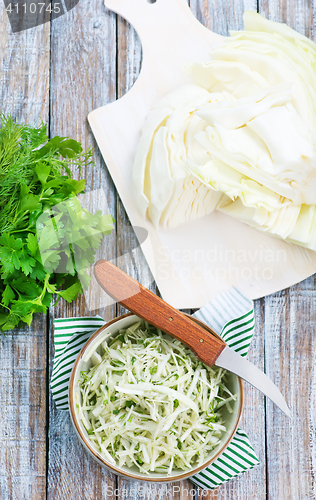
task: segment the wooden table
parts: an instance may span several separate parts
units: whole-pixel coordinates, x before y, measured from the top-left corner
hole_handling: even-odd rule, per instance
[[[87,454],[77,440],[67,412],[56,409],[48,388],[53,358],[52,325],[54,314],[58,317],[89,314],[84,302],[82,298],[71,306],[62,303],[46,317],[38,315],[31,328],[20,329],[1,339],[0,362],[0,500],[72,500],[123,499],[136,500],[199,499],[203,496],[188,482],[146,487],[145,483],[130,483],[100,468]],[[124,20],[105,9],[101,0],[82,0],[73,10],[50,23],[13,35],[2,2],[1,7],[1,82],[0,91],[2,111],[36,124],[39,116],[46,122],[51,135],[69,136],[82,142],[85,147],[96,145],[86,120],[89,111],[123,96],[136,79],[141,68],[141,47],[136,33]],[[255,302],[256,332],[249,358],[268,374],[282,390],[293,412],[293,419],[289,420],[259,393],[247,385],[245,407],[242,424],[260,458],[261,465],[203,497],[232,500],[305,500],[316,497],[316,374],[313,369],[316,340],[315,332],[316,308],[315,278],[311,277],[302,283]],[[301,33],[313,38],[314,2],[298,0],[190,0],[190,6],[200,21],[216,32],[226,35],[229,29],[242,29],[242,13],[246,9],[256,10],[273,20],[283,21]],[[130,249],[132,236],[128,230],[129,222],[104,164],[96,147],[95,152],[96,167],[83,173],[86,177],[89,190],[104,188],[110,210],[116,221],[116,238],[106,238],[102,254],[112,259]],[[149,275],[149,270],[141,254],[136,251],[121,260],[121,268],[143,282]],[[108,319],[121,312],[112,307],[100,312]]]

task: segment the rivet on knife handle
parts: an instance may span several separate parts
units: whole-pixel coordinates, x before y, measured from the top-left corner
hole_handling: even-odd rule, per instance
[[[214,364],[216,360],[225,347],[225,343],[214,336],[165,302],[161,299],[111,263],[105,260],[99,260],[95,266],[95,275],[98,282],[103,289],[115,300],[121,304],[126,308],[140,317],[163,331],[173,336],[185,344],[194,351],[201,361],[210,366]]]

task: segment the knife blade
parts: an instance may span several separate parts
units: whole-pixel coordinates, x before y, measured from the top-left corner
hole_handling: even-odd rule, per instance
[[[96,279],[102,288],[116,301],[141,318],[184,343],[199,357],[202,362],[209,366],[215,364],[234,373],[251,384],[272,400],[286,415],[290,417],[290,411],[280,391],[271,380],[261,370],[227,346],[223,340],[210,328],[206,324],[205,328],[197,324],[194,320],[175,309],[111,263],[105,260],[100,260],[95,265],[94,271]]]
[[[251,362],[241,356],[235,351],[227,346],[226,346],[215,361],[215,365],[233,372],[256,388],[264,394],[271,400],[289,417],[291,417],[291,413],[283,396],[279,390],[269,377]]]

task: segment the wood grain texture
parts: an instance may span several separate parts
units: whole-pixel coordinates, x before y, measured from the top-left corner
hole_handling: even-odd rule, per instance
[[[243,29],[243,14],[245,10],[257,11],[257,2],[254,0],[230,0],[226,1],[218,0],[190,0],[190,5],[192,10],[201,23],[213,31],[221,35],[228,36],[230,30],[238,30]]]
[[[0,437],[1,441],[0,454],[0,499],[21,500],[35,499],[37,494],[41,498],[45,498],[46,482],[46,354],[46,330],[45,317],[37,315],[31,328],[17,329],[1,338],[0,355]]]
[[[227,483],[206,494],[203,491],[197,492],[196,500],[227,500],[246,500],[250,499],[263,500],[267,499],[266,492],[266,476],[265,457],[266,453],[265,430],[265,404],[263,395],[254,388],[245,382],[244,385],[244,392],[245,398],[243,415],[239,426],[246,432],[253,447],[260,461],[260,465],[249,471],[248,471]],[[255,333],[249,351],[247,358],[262,370],[264,370],[264,305],[263,300],[254,302],[255,322]]]
[[[259,0],[258,2],[259,12],[267,18],[273,21],[283,22],[305,36],[315,40],[315,3],[307,0]]]
[[[314,356],[316,345],[315,331],[316,327],[316,302],[315,281],[313,277],[298,285],[276,295],[265,299],[265,321],[266,369],[267,373],[283,391],[292,412],[292,419],[288,420],[267,401],[266,416],[267,451],[267,467],[268,489],[269,498],[294,498],[300,500],[313,498],[314,480],[314,473],[312,467],[315,455],[313,428],[314,416],[311,422],[310,417],[314,414],[315,408],[309,408],[309,402],[315,398],[315,387],[312,383]]]
[[[50,43],[50,23],[18,33],[12,34],[7,14],[2,3],[0,15],[0,85],[1,112],[11,114],[19,120],[23,120],[33,124],[39,123],[39,117],[47,123],[49,115],[49,65]]]
[[[311,454],[309,463],[311,472],[310,476],[312,480],[312,491],[311,498],[316,498],[316,484],[315,480],[316,462],[316,414],[315,410],[316,406],[316,350],[314,354],[314,359],[312,371],[311,378],[309,393],[309,409],[310,431],[310,448]]]
[[[45,497],[46,483],[46,361],[46,324],[45,317],[37,315],[31,327],[17,329],[0,338],[0,441],[0,498],[4,500],[26,500]],[[27,121],[32,124],[38,123],[40,117],[47,122],[49,114],[49,45],[50,27],[49,23],[32,30],[12,34],[7,14],[2,5],[0,11],[0,88],[1,112],[11,114],[19,121]]]
[[[269,499],[290,498],[301,500],[315,498],[315,407],[311,403],[315,401],[314,364],[314,356],[316,347],[315,330],[316,323],[315,277],[312,277],[295,286],[265,299],[265,362],[267,374],[282,388],[293,414],[291,421],[287,420],[267,401],[266,412],[267,460],[267,494]],[[259,0],[259,13],[274,21],[284,22],[299,32],[315,40],[314,23],[315,8],[312,3],[304,0],[291,1],[287,0]]]
[[[52,135],[67,135],[81,142],[85,149],[95,144],[86,119],[88,113],[93,108],[115,99],[116,93],[116,16],[106,10],[102,3],[95,0],[80,3],[70,12],[52,23],[51,69],[51,124],[50,129]],[[88,454],[79,442],[69,418],[68,412],[56,410],[54,403],[50,398],[49,430],[48,477],[47,499],[51,500],[62,499],[73,499],[88,500],[100,498],[107,499],[115,499],[115,476],[99,466]],[[80,175],[87,179],[87,191],[96,191],[90,199],[89,208],[93,211],[100,209],[108,211],[115,217],[115,194],[111,180],[96,148],[95,157],[96,165],[94,169],[88,168],[82,171]],[[70,306],[63,302],[50,314],[50,359],[52,364],[53,354],[53,317],[80,316],[99,313],[107,320],[115,316],[115,306],[110,306],[105,309],[90,310],[83,297]],[[105,238],[100,254],[110,259],[116,256],[115,238]],[[103,189],[107,207],[103,206],[99,188]]]

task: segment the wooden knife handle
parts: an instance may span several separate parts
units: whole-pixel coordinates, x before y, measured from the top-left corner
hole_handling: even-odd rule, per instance
[[[178,339],[186,345],[208,366],[212,366],[225,347],[225,343],[200,326],[164,301],[111,263],[105,260],[101,260],[96,263],[94,271],[97,281],[107,294],[126,308],[149,323]]]

